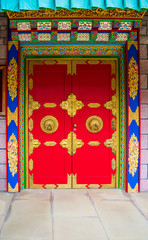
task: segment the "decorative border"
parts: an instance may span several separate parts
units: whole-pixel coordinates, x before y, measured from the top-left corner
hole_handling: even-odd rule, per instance
[[[127,56],[128,72],[127,93],[127,100],[128,116],[127,131],[128,129],[127,136],[127,141],[128,139],[127,146],[127,184],[126,186],[127,192],[138,192],[139,188],[139,183],[140,165],[139,167],[140,159],[140,150],[139,146],[140,138],[140,129],[139,124],[140,120],[139,107],[139,94],[140,88],[139,90],[140,85],[139,80],[139,61],[138,42],[136,41],[134,42],[127,42]]]
[[[67,74],[71,73],[72,74],[76,73],[76,64],[87,64],[87,60],[91,65],[91,63],[100,62],[100,64],[111,64],[111,84],[114,77],[115,81],[115,86],[114,90],[112,89],[116,95],[116,104],[115,111],[117,112],[116,117],[116,131],[114,134],[118,133],[117,134],[115,149],[119,144],[119,89],[119,70],[120,72],[119,65],[119,57],[114,57],[106,58],[108,57],[102,58],[96,57],[76,58],[71,57],[71,58],[65,57],[67,58],[53,58],[45,56],[41,56],[37,58],[34,56],[25,56],[25,78],[26,85],[25,98],[26,99],[25,103],[26,109],[28,109],[28,98],[29,78],[31,74],[33,77],[33,66],[38,65],[53,64],[54,60],[59,64],[67,64]],[[28,152],[28,148],[29,144],[28,137],[30,133],[28,123],[28,111],[26,110],[25,114],[26,118],[25,120],[26,132],[26,143],[23,145],[26,146],[25,153],[25,157],[26,167],[24,172],[26,176],[26,188],[30,187],[31,188],[87,188],[116,188],[118,185],[118,177],[119,159],[119,154],[120,148],[116,149],[114,154],[116,155],[115,168],[112,168],[111,177],[111,184],[77,184],[77,174],[73,175],[67,175],[67,184],[33,184],[33,176],[32,172],[33,168],[33,161],[31,158],[29,162]],[[71,70],[71,64],[72,66],[72,73]],[[31,140],[32,142],[32,137]]]
[[[112,41],[117,41],[137,40],[137,29],[141,28],[142,20],[124,20],[116,19],[118,20],[112,19],[107,20],[95,19],[67,19],[61,20],[63,19],[58,19],[52,20],[54,19],[33,20],[10,20],[9,25],[11,32],[11,37],[13,41],[29,41],[35,42],[40,41],[38,42],[48,41],[52,42],[71,41],[69,42],[78,41],[109,41],[114,42]]]
[[[120,182],[120,188],[125,190],[125,138],[126,140],[125,134],[126,130],[125,121],[125,109],[126,111],[125,102],[125,80],[124,47],[120,45],[115,46],[107,45],[102,46],[96,45],[75,45],[77,46],[69,45],[46,45],[38,45],[38,46],[30,44],[26,45],[21,44],[20,51],[21,58],[20,81],[20,88],[19,86],[20,92],[20,114],[19,112],[20,118],[20,170],[21,188],[27,187],[23,184],[27,181],[24,178],[24,150],[25,139],[24,132],[25,127],[24,124],[25,115],[24,106],[24,61],[25,57],[39,56],[43,56],[47,57],[48,56],[53,57],[58,56],[67,57],[71,56],[72,57],[101,57],[113,57],[115,56],[120,57],[120,76],[121,82],[120,89],[121,95],[120,104],[121,108],[120,117],[121,117],[120,122],[124,124],[120,124],[121,131],[120,132],[120,146],[119,159],[121,159],[119,176]]]
[[[71,11],[67,9],[56,10],[48,9],[36,11],[34,10],[21,12],[17,12],[13,11],[7,12],[9,18],[12,19],[31,19],[35,18],[40,19],[53,18],[51,19],[59,18],[63,19],[72,18],[88,18],[86,19],[93,18],[99,18],[106,19],[110,18],[131,19],[142,19],[146,12],[147,11],[139,11],[131,9],[125,10],[120,9],[106,10],[98,8],[96,9],[80,9],[75,11]]]
[[[19,70],[18,63],[18,55],[19,43],[17,42],[8,42],[8,59],[7,80],[7,111],[6,119],[7,125],[7,171],[8,191],[11,192],[19,191],[19,155],[18,150],[19,146],[18,131],[18,68]]]

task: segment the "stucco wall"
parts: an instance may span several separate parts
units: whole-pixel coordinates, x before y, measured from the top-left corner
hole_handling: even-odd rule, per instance
[[[6,189],[6,130],[5,125],[6,125],[5,121],[5,117],[0,117],[0,190],[5,191]],[[7,17],[5,13],[0,13],[0,65],[6,65],[6,56],[7,50],[6,52],[7,42]]]
[[[141,155],[141,191],[148,191],[148,12],[143,19],[143,24],[140,32],[141,32],[140,44],[141,50],[141,141],[141,150],[142,148]],[[6,136],[5,131],[5,117],[0,117],[0,190],[5,192],[6,188],[6,147],[5,140]],[[2,13],[0,13],[0,65],[6,65],[6,56],[7,28],[7,18],[6,14]]]

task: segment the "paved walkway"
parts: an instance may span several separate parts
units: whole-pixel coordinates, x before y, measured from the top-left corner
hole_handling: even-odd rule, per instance
[[[123,191],[115,189],[113,190],[72,190],[61,189],[57,190],[25,190],[20,193],[13,194],[5,193],[0,193],[0,240],[148,240],[148,193],[127,194]]]

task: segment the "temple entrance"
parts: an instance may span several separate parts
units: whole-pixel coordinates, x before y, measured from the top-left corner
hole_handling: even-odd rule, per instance
[[[102,187],[115,188],[116,184],[115,178],[116,174],[117,136],[117,115],[116,76],[114,69],[116,63],[114,60],[114,67],[107,60],[95,59],[51,59],[40,59],[28,60],[27,65],[28,76],[27,83],[27,94],[26,99],[28,106],[27,118],[28,122],[27,139],[29,146],[27,154],[28,158],[27,164],[28,186],[30,188],[98,188]]]

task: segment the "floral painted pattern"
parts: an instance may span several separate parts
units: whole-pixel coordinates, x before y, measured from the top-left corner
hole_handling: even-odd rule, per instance
[[[116,41],[127,41],[128,37],[128,34],[126,33],[117,33],[117,37]]]
[[[129,92],[130,96],[134,101],[137,95],[138,87],[139,78],[138,75],[138,65],[135,59],[132,57],[130,60],[128,68],[128,72],[129,84]]]
[[[119,30],[131,30],[132,28],[132,23],[125,22],[121,22],[121,24],[119,28]]]
[[[92,22],[85,22],[81,21],[79,22],[79,26],[78,30],[91,30],[92,28]]]
[[[37,22],[37,29],[40,30],[51,30],[51,22]]]
[[[133,175],[132,176],[133,178],[137,170],[138,165],[139,151],[139,143],[137,138],[134,133],[133,134],[130,139],[129,146],[129,156],[128,160],[129,166],[129,173]]]
[[[58,30],[71,30],[71,22],[70,21],[68,22],[58,22]]]
[[[77,41],[89,41],[90,38],[90,34],[88,33],[78,33],[77,37]]]
[[[98,32],[96,41],[109,41],[109,33],[99,33]]]
[[[24,33],[26,34],[23,33],[24,34],[20,33],[22,34],[19,34],[19,41],[31,41],[32,40],[30,32],[29,34]]]
[[[8,161],[9,169],[12,174],[13,178],[15,174],[16,174],[18,170],[17,166],[18,162],[18,143],[16,138],[14,134],[14,132],[10,137],[8,143]]]
[[[100,28],[99,26],[98,30],[112,30],[112,23],[110,22],[100,22]]]
[[[31,22],[18,22],[17,25],[17,30],[20,31],[31,30],[30,23]]]
[[[38,36],[38,40],[41,41],[50,41],[51,39],[51,34],[49,33],[39,33]]]
[[[70,41],[70,33],[58,33],[57,36],[57,41]]]

